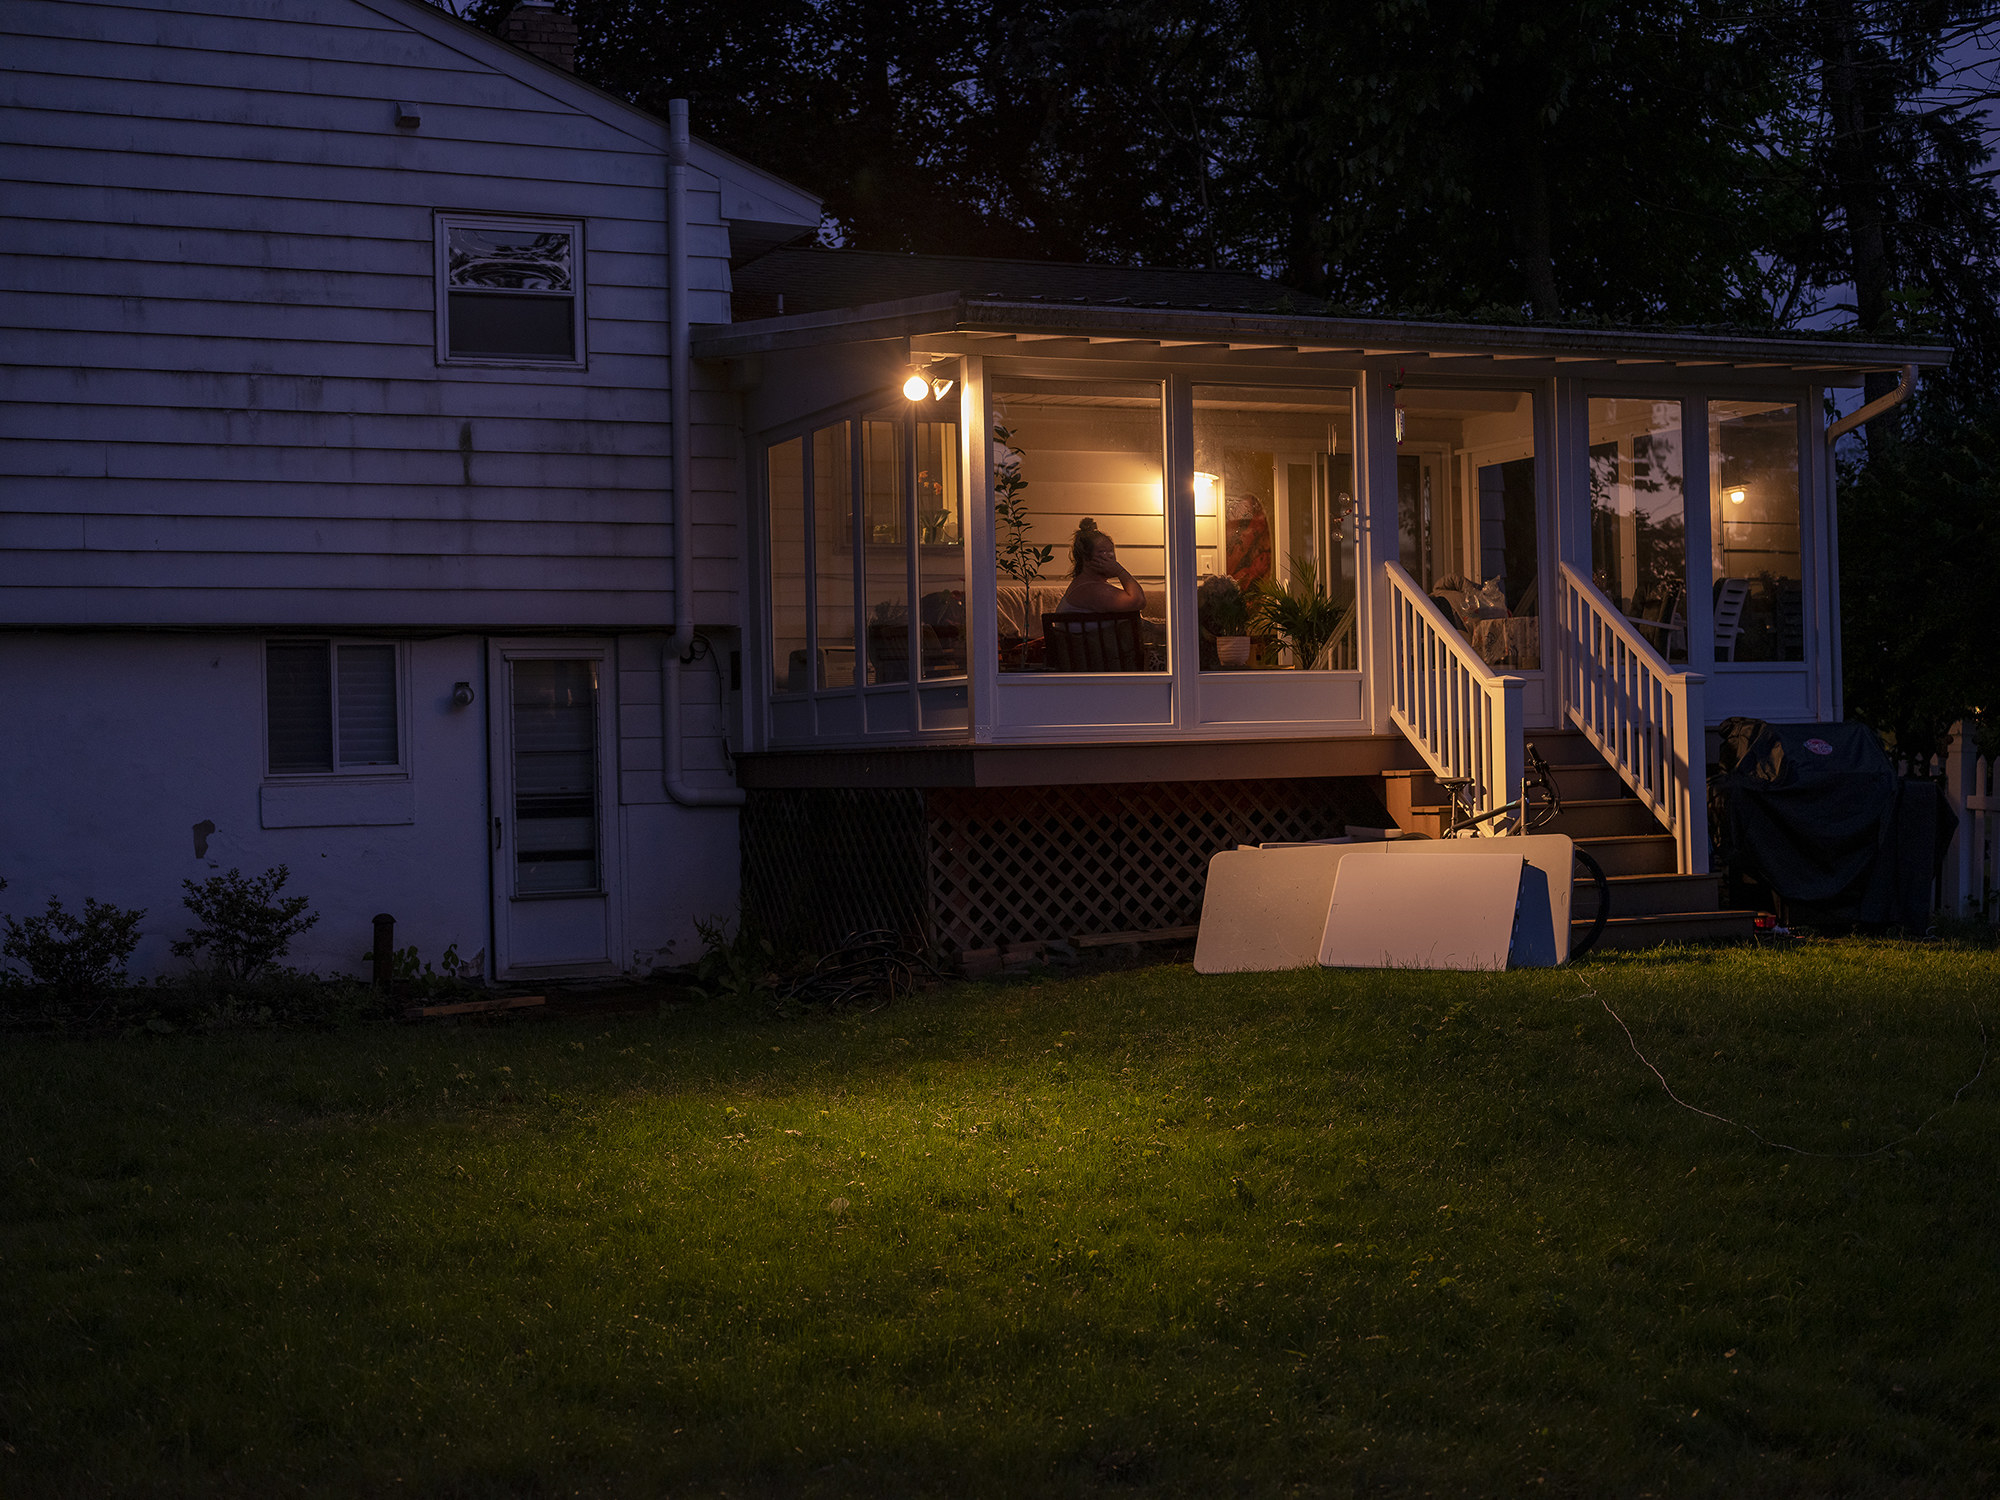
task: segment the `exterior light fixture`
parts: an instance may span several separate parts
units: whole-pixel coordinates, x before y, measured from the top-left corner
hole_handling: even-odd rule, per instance
[[[1732,505],[1743,505],[1747,499],[1747,489],[1741,486],[1728,488],[1725,492],[1726,498]]]
[[[955,387],[955,380],[947,377],[929,375],[922,369],[912,368],[901,387],[903,395],[912,402],[928,399],[941,400]]]
[[[1217,512],[1217,496],[1222,483],[1218,475],[1204,471],[1196,471],[1193,476],[1194,488],[1195,512],[1197,516],[1214,516]]]

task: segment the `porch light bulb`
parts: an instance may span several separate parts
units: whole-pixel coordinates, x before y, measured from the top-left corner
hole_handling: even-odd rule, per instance
[[[1216,496],[1221,482],[1219,476],[1205,471],[1196,471],[1193,476],[1194,484],[1195,511],[1198,516],[1214,516],[1217,512]]]
[[[941,400],[954,388],[955,381],[948,378],[933,378],[929,383],[930,393],[934,399]]]
[[[906,379],[902,386],[902,392],[909,401],[919,401],[927,398],[931,394],[930,383],[921,373],[913,371]]]
[[[1742,487],[1734,487],[1725,491],[1726,497],[1731,504],[1738,505],[1744,504],[1747,499],[1747,489]]]

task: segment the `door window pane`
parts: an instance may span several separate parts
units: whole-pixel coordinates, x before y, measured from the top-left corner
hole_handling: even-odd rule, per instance
[[[817,619],[817,685],[821,688],[851,687],[855,681],[853,496],[849,424],[844,422],[818,430],[812,436],[814,541],[816,557]]]
[[[773,650],[773,681],[775,692],[804,692],[810,685],[808,666],[804,461],[804,439],[797,437],[771,447],[766,454],[771,556],[771,610]]]
[[[924,680],[965,676],[967,668],[966,640],[964,519],[957,423],[918,421],[915,425],[915,477],[919,594],[919,638]]]
[[[908,425],[886,415],[861,422],[863,479],[867,682],[878,684],[909,682],[910,630],[905,473]]]
[[[1795,404],[1717,400],[1709,403],[1712,558],[1716,661],[1801,661],[1804,655],[1803,591],[1800,552],[1801,498],[1799,456],[1799,411]]]
[[[999,665],[1004,672],[1072,671],[1164,672],[1168,666],[1162,391],[1157,382],[996,379],[993,384],[993,444]]]
[[[1540,669],[1537,478],[1532,397],[1524,391],[1405,389],[1401,394],[1398,470],[1399,562],[1455,622],[1487,664],[1507,671]]]
[[[1194,392],[1195,538],[1201,665],[1205,670],[1298,668],[1352,670],[1358,667],[1356,620],[1357,572],[1353,464],[1352,392],[1346,390],[1197,386]]]
[[[518,660],[511,663],[512,737],[517,895],[593,892],[599,889],[599,825],[597,665],[593,660]]]
[[[1682,412],[1679,402],[1593,398],[1589,403],[1589,458],[1593,579],[1596,585],[1670,662],[1686,662],[1686,522]]]

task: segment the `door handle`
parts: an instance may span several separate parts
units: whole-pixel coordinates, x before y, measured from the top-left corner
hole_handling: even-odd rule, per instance
[[[495,815],[492,820],[493,839],[492,848],[494,852],[500,851],[503,843],[503,832],[502,817]]]

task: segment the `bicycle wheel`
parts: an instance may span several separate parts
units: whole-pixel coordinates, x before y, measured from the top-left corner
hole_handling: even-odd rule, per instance
[[[1595,893],[1595,912],[1589,928],[1580,940],[1573,936],[1566,962],[1573,962],[1587,954],[1599,939],[1609,918],[1611,901],[1607,877],[1593,856],[1579,848],[1573,851],[1573,894],[1577,880],[1587,880]],[[1574,908],[1574,893],[1572,899],[1572,935],[1577,914]]]

